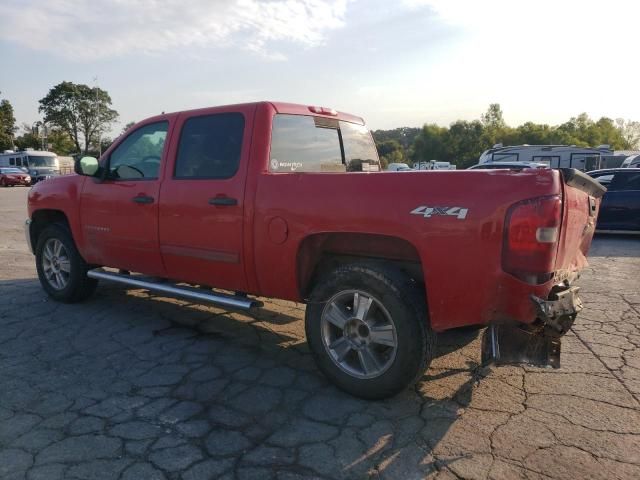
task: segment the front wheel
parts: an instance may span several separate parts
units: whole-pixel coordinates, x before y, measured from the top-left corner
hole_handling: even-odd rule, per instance
[[[69,303],[77,302],[86,299],[96,290],[97,280],[87,277],[88,266],[79,253],[68,229],[61,225],[55,224],[49,226],[39,235],[36,247],[36,266],[39,279],[42,286],[49,296],[58,301]]]
[[[433,356],[435,336],[428,324],[424,296],[410,279],[395,269],[374,264],[353,264],[341,267],[319,281],[313,291],[306,312],[305,324],[308,343],[321,371],[340,388],[355,396],[370,399],[384,398],[394,395],[416,381],[422,374]]]

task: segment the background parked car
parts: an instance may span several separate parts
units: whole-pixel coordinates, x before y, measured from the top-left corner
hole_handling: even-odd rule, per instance
[[[19,168],[7,167],[9,168],[0,168],[0,187],[16,186],[18,185],[27,186],[31,186],[31,176]]]
[[[546,163],[526,162],[492,162],[490,163],[484,163],[475,165],[468,168],[469,169],[514,169],[537,168],[548,168],[548,165]]]
[[[640,168],[640,155],[633,155],[628,157],[624,160],[624,161],[621,166],[623,168]]]
[[[405,163],[390,163],[387,167],[387,171],[412,171],[411,167],[410,167]]]
[[[608,189],[603,198],[597,223],[597,231],[612,232],[621,232],[625,233],[634,232],[640,233],[640,168],[620,168],[616,169],[597,170],[587,173],[594,178]]]

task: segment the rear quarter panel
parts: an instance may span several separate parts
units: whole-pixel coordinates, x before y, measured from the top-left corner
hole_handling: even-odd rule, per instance
[[[435,171],[404,173],[387,172],[373,173],[261,173],[257,179],[253,230],[257,287],[261,294],[300,301],[296,268],[297,251],[305,238],[316,233],[337,232],[368,233],[398,237],[411,243],[418,252],[423,266],[431,325],[436,331],[458,326],[507,319],[512,316],[529,317],[534,314],[532,303],[524,300],[530,291],[545,296],[551,285],[529,286],[502,272],[501,263],[503,224],[507,208],[514,203],[527,198],[560,193],[562,183],[559,172],[551,170],[535,170],[519,172],[480,171]],[[465,219],[454,216],[435,215],[428,217],[410,213],[420,206],[437,207],[459,207],[469,209]],[[287,225],[287,240],[279,244],[270,239],[269,226],[278,217]],[[523,293],[516,303],[506,296],[515,289]]]

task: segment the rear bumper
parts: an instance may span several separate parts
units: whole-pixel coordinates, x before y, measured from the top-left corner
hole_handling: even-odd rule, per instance
[[[580,287],[570,287],[564,289],[554,288],[550,294],[548,300],[544,300],[533,295],[530,296],[536,307],[537,317],[544,325],[545,335],[559,337],[567,333],[574,321],[576,316],[583,308],[583,304],[578,294]]]
[[[536,311],[536,321],[531,324],[492,324],[485,332],[482,343],[482,363],[517,364],[528,364],[542,366],[560,367],[561,337],[569,331],[577,315],[582,310],[583,305],[578,295],[579,287],[570,287],[566,285],[559,285],[554,287],[546,300],[530,295]]]

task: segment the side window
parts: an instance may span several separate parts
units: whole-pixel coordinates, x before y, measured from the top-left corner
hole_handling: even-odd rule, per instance
[[[15,158],[10,158],[9,163],[10,165],[15,166],[16,162],[15,164]]]
[[[185,123],[181,133],[175,167],[174,178],[181,179],[228,179],[235,175],[239,166],[243,141],[244,125],[244,116],[240,113],[222,113],[189,118]]]
[[[544,156],[532,156],[532,162],[539,163],[544,163],[553,168],[554,167],[558,168],[560,161],[560,157],[558,156],[546,156],[542,155]]]
[[[370,133],[365,126],[344,121],[340,121],[340,130],[342,138],[344,150],[346,167],[346,171],[380,171],[380,166],[377,151]]]
[[[604,186],[610,189],[609,187],[613,178],[613,174],[605,174],[598,176],[594,176],[594,179]]]
[[[634,173],[620,172],[616,173],[615,177],[612,183],[612,190],[620,190],[625,191],[636,190],[640,190],[640,173]]]
[[[518,161],[519,159],[519,154],[517,153],[494,153],[492,156],[493,161],[496,162]]]
[[[114,179],[124,179],[128,180],[139,179],[153,179],[157,178],[168,128],[168,122],[164,121],[143,126],[132,133],[111,153],[109,161],[109,176]]]
[[[581,170],[588,171],[594,170],[600,168],[600,156],[586,153],[571,153],[570,168],[576,168]]]
[[[342,155],[338,130],[338,120],[302,115],[276,114],[273,120],[270,160],[270,172],[345,172],[346,168],[342,161]]]

